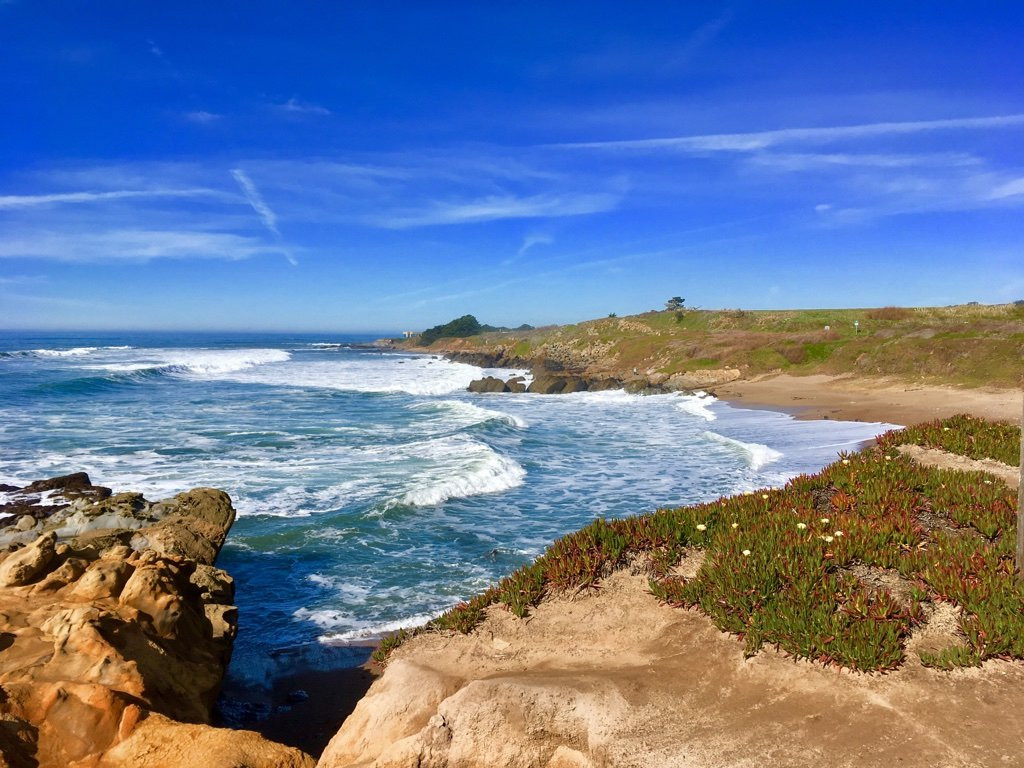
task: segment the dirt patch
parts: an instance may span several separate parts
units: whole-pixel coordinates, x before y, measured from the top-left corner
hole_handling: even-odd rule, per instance
[[[856,563],[842,570],[852,575],[868,586],[875,589],[884,589],[904,607],[909,606],[912,601],[912,589],[915,583],[905,578],[895,570],[871,566],[861,563]]]
[[[1004,482],[1012,489],[1018,489],[1021,470],[990,459],[972,459],[956,454],[933,448],[927,448],[913,444],[899,446],[897,450],[922,465],[944,469],[963,471],[977,471],[992,474]]]
[[[906,645],[907,657],[910,662],[919,661],[921,653],[935,654],[952,647],[967,648],[967,641],[960,627],[962,612],[960,607],[944,601],[936,601],[926,605],[925,609],[927,617],[923,623],[914,629]]]

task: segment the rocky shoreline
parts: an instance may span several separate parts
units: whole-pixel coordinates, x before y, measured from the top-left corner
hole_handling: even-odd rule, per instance
[[[473,381],[467,391],[479,393],[492,392],[525,392],[539,394],[566,394],[585,391],[602,391],[618,389],[637,394],[661,394],[671,392],[693,393],[735,381],[742,377],[738,369],[697,370],[680,373],[668,374],[650,370],[641,371],[637,369],[630,371],[600,369],[596,370],[580,365],[568,365],[564,362],[550,358],[526,359],[509,356],[504,347],[492,352],[445,351],[444,356],[450,360],[488,368],[530,369],[534,379],[527,386],[518,375],[506,381],[494,376],[486,377]]]
[[[117,493],[92,483],[84,472],[17,487],[0,485],[0,622],[0,766],[147,767],[180,765],[308,768],[314,760],[300,751],[265,740],[257,733],[210,727],[213,708],[231,652],[236,630],[233,579],[214,564],[236,514],[224,491],[200,487],[154,503],[137,493]]]

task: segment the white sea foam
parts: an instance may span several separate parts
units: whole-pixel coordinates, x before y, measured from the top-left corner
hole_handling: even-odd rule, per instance
[[[691,395],[681,395],[679,401],[676,406],[680,411],[702,418],[707,421],[713,421],[717,419],[717,415],[708,407],[718,399],[703,392],[698,392]]]
[[[271,349],[209,350],[197,349],[193,350],[166,350],[142,351],[142,361],[116,362],[86,366],[87,369],[124,373],[155,371],[188,376],[208,377],[212,378],[269,364],[287,362],[292,356],[285,350]]]
[[[705,431],[701,434],[706,438],[734,449],[743,455],[751,469],[758,470],[770,463],[777,461],[783,457],[782,453],[764,444],[747,442],[727,437],[712,431]]]
[[[331,632],[320,637],[319,641],[324,644],[342,644],[379,638],[386,634],[403,629],[409,629],[421,626],[437,617],[440,613],[421,613],[397,620],[372,624],[365,624],[355,629],[337,632]],[[332,617],[322,617],[318,617],[330,621]],[[353,623],[350,618],[347,622],[350,626]],[[320,626],[326,629],[321,623],[315,622]],[[312,612],[316,613],[329,613],[327,612]]]
[[[526,470],[515,460],[500,454],[484,443],[457,436],[434,440],[410,447],[414,453],[420,453],[426,464],[424,469],[414,472],[408,480],[413,487],[390,503],[416,506],[431,506],[440,504],[449,499],[501,492],[520,486],[526,477]]]
[[[441,400],[414,404],[411,408],[418,411],[435,412],[442,414],[445,420],[456,426],[465,427],[490,421],[500,421],[510,426],[522,429],[528,428],[527,422],[521,417],[500,411],[483,408],[472,403],[458,400]]]

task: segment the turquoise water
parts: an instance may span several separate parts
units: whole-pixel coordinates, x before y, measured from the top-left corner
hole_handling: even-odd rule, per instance
[[[551,540],[599,516],[621,516],[782,483],[795,474],[813,471],[888,427],[874,424],[795,420],[783,413],[735,408],[711,398],[675,395],[642,396],[613,392],[550,396],[466,393],[465,386],[485,371],[442,359],[354,347],[370,337],[176,334],[22,335],[0,335],[0,481],[16,484],[74,471],[87,471],[95,483],[160,498],[203,484],[229,492],[240,515],[218,563],[235,577],[241,626],[228,682],[265,684],[283,655],[363,641],[405,624],[422,622],[539,554]]]

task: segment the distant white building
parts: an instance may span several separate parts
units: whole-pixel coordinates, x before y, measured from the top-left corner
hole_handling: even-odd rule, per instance
[[[419,334],[416,332],[406,330],[408,331],[403,331],[403,336],[407,339]]]

